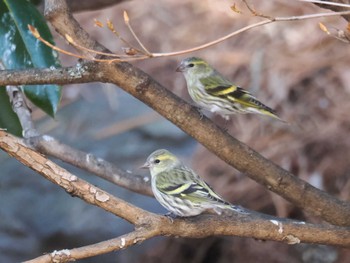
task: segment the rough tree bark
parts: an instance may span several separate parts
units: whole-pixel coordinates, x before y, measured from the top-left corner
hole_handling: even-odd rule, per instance
[[[14,157],[48,179],[64,188],[67,192],[120,217],[135,225],[136,230],[118,238],[93,245],[63,252],[44,255],[32,262],[49,262],[57,258],[64,260],[72,260],[117,250],[158,235],[168,235],[186,237],[203,237],[211,235],[230,235],[250,237],[294,243],[305,242],[350,246],[350,203],[340,200],[312,186],[268,160],[218,127],[206,117],[201,117],[197,110],[170,92],[145,73],[126,62],[114,63],[85,62],[73,67],[54,69],[5,70],[0,72],[0,85],[85,83],[95,81],[113,83],[151,107],[198,141],[222,159],[248,176],[301,208],[337,226],[327,225],[316,225],[285,219],[280,219],[252,212],[248,215],[203,215],[193,218],[177,219],[172,223],[165,217],[152,214],[116,198],[76,177],[28,147],[20,140],[0,130],[0,147]],[[107,51],[104,47],[90,37],[75,20],[64,1],[60,0],[46,0],[45,15],[57,32],[63,36],[68,34],[80,45],[91,49]],[[29,132],[25,141],[38,150],[51,155],[58,155],[58,150],[70,151],[70,148],[44,136],[34,136]],[[137,192],[150,195],[150,187],[141,176],[136,180],[119,170],[107,169],[118,175],[113,180],[118,184]],[[102,160],[82,161],[89,159],[87,154],[71,149],[75,154],[66,157],[66,161],[71,162],[90,171],[105,175],[106,171],[98,171],[110,165]],[[47,150],[53,145],[61,147],[56,150]],[[90,52],[83,55],[91,56]],[[131,185],[137,181],[136,185]]]

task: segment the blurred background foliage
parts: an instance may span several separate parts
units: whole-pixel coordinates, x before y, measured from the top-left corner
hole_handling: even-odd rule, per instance
[[[344,200],[350,200],[350,142],[349,138],[350,83],[348,45],[328,36],[319,29],[318,23],[341,29],[346,27],[346,21],[338,16],[304,21],[274,23],[251,30],[210,48],[190,54],[204,58],[235,83],[249,90],[265,103],[275,109],[289,125],[254,115],[233,116],[228,132],[279,165],[306,181]],[[55,118],[51,118],[33,105],[33,117],[40,132],[49,134],[74,147],[106,159],[125,169],[138,173],[144,172],[137,169],[150,152],[158,148],[168,148],[190,165],[227,200],[264,213],[320,223],[319,219],[308,215],[224,163],[180,130],[134,98],[112,85],[94,83],[65,86],[62,93],[62,102]],[[2,170],[0,177],[0,262],[13,262],[28,259],[53,250],[81,246],[108,239],[129,231],[132,226],[115,217],[72,197],[1,152],[0,163]],[[167,52],[189,48],[215,39],[262,19],[253,16],[238,2],[242,14],[235,13],[229,8],[233,3],[225,0],[211,1],[172,0],[152,1],[132,0],[98,11],[76,13],[75,17],[92,36],[113,51],[120,51],[123,46],[108,30],[94,27],[94,18],[104,22],[107,17],[111,19],[119,32],[126,38],[132,39],[123,22],[123,9],[128,11],[134,29],[148,49],[154,52]],[[345,262],[350,255],[346,249],[305,244],[291,246],[283,243],[231,237],[214,237],[198,240],[166,238],[156,238],[122,251],[86,260],[80,262],[226,262]],[[185,56],[140,61],[133,63],[176,94],[190,102],[182,75],[175,72],[176,66]],[[161,213],[165,212],[154,199],[141,196],[118,187],[58,161],[63,167],[113,194],[150,211]],[[258,11],[271,16],[289,16],[329,11],[311,4],[294,1],[251,1]],[[77,60],[60,54],[61,61],[64,66],[74,65]],[[55,40],[58,46],[71,50],[61,38],[56,36]],[[221,117],[211,116],[216,123],[222,123]]]

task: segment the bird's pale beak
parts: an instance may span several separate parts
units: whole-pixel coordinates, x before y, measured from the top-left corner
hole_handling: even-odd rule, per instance
[[[176,72],[182,72],[186,70],[184,69],[186,69],[184,65],[180,64],[176,69]]]
[[[138,168],[143,169],[148,169],[150,166],[151,165],[147,162]]]

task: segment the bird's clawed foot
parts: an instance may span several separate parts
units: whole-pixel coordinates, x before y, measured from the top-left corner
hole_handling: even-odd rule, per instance
[[[197,106],[194,106],[198,112],[200,116],[200,120],[202,120],[204,115],[201,108]]]
[[[238,213],[247,215],[251,213],[246,209],[240,206],[237,206],[233,205],[232,208],[234,211]]]
[[[168,218],[171,223],[173,223],[174,219],[178,218],[179,217],[175,214],[171,212],[169,212],[164,215],[164,216]]]
[[[202,111],[202,108],[195,104],[191,104],[191,106],[195,108],[198,112],[200,116],[200,119],[201,121],[204,115]]]
[[[225,119],[224,126],[222,128],[224,132],[228,132],[228,128],[230,123],[230,118],[225,116],[224,119]]]

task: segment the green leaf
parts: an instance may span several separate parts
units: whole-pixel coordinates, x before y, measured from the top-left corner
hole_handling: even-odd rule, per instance
[[[22,134],[22,129],[21,125],[17,116],[13,111],[6,91],[6,87],[0,86],[0,103],[1,107],[0,112],[0,128],[6,128],[8,132],[17,136],[21,136]]]
[[[43,38],[53,43],[52,36],[43,16],[39,13],[33,4],[25,0],[0,0],[0,58],[7,69],[11,69],[34,68],[60,67],[57,52],[48,47],[35,38],[28,29],[28,24],[32,25],[37,28]],[[24,89],[25,94],[32,102],[51,116],[55,115],[61,96],[61,87],[56,85],[26,85]]]

